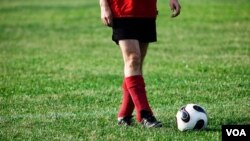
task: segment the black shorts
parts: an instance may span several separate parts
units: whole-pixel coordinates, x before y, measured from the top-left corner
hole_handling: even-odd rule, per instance
[[[112,26],[113,31],[112,40],[116,42],[118,45],[119,40],[126,39],[135,39],[139,41],[140,42],[146,43],[153,42],[157,41],[156,28],[156,18],[114,18],[113,21],[113,28]]]

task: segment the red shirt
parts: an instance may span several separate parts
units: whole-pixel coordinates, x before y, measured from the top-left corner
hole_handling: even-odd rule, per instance
[[[118,17],[144,17],[142,18],[149,17],[156,17],[157,13],[157,3],[156,5],[157,0],[108,0],[111,10],[113,14],[113,17],[117,18]]]

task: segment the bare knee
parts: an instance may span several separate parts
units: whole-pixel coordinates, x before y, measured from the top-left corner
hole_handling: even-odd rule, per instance
[[[137,71],[135,72],[140,71],[141,62],[141,58],[140,54],[132,54],[130,55],[129,55],[125,63],[127,64],[125,64],[128,70],[129,69],[132,71]]]

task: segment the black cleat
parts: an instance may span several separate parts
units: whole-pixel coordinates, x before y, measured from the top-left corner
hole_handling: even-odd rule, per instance
[[[118,120],[118,125],[131,126],[132,124],[132,117],[134,116],[128,116],[124,117],[119,117]]]
[[[141,116],[142,114],[142,119],[141,123],[144,127],[149,128],[158,128],[163,126],[161,122],[156,120],[156,118],[152,115],[148,113],[150,112],[144,111],[140,112],[142,113]]]

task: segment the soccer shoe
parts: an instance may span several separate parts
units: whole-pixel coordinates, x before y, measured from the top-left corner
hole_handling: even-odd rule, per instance
[[[120,125],[131,126],[132,124],[132,117],[134,116],[126,116],[124,117],[119,117],[118,120],[118,125]]]
[[[161,122],[156,120],[156,118],[152,115],[147,112],[148,111],[143,111],[141,112],[142,118],[141,123],[144,127],[149,128],[158,128],[163,126]]]

